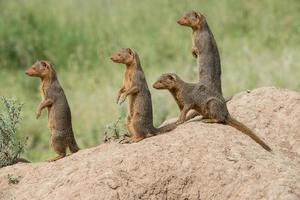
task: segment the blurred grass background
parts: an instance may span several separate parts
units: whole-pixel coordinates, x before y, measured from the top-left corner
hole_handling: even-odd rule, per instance
[[[164,72],[175,72],[186,80],[194,81],[198,79],[196,63],[190,52],[191,44],[191,30],[176,24],[178,17],[188,10],[197,10],[204,14],[213,32],[221,54],[222,66],[222,80],[224,95],[228,96],[247,89],[271,85],[299,91],[300,87],[300,55],[300,0],[255,0],[249,1],[227,0],[184,0],[180,1],[164,0],[87,0],[54,0],[50,1],[36,0],[0,0],[0,95],[16,98],[23,103],[23,121],[19,131],[21,135],[29,138],[25,157],[34,161],[44,160],[55,154],[49,146],[49,132],[47,128],[47,116],[45,110],[40,120],[35,120],[35,109],[40,100],[38,88],[40,80],[26,76],[23,71],[38,59],[49,59],[54,65],[66,94],[72,111],[75,134],[81,149],[97,145],[101,142],[105,126],[126,114],[126,104],[120,106],[115,104],[115,96],[122,83],[124,66],[112,63],[109,58],[112,52],[122,47],[132,47],[138,52],[150,87],[157,77]],[[168,118],[177,116],[178,110],[172,98],[167,92],[151,89],[153,101],[155,126]]]

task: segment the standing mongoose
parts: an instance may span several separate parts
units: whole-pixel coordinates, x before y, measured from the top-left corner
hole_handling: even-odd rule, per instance
[[[181,25],[190,27],[192,30],[192,55],[197,58],[197,62],[199,69],[200,84],[207,86],[211,90],[217,92],[222,95],[221,78],[221,69],[220,58],[218,48],[212,32],[211,31],[206,21],[205,17],[201,14],[194,11],[191,11],[181,16],[177,22]]]
[[[40,92],[42,100],[38,106],[36,112],[36,118],[39,118],[43,109],[47,107],[48,115],[48,127],[51,132],[51,145],[54,150],[58,155],[58,156],[49,160],[50,161],[55,161],[62,158],[66,156],[66,150],[68,146],[72,153],[78,152],[79,148],[75,140],[74,134],[72,129],[71,112],[64,91],[61,86],[59,82],[55,71],[51,64],[47,61],[36,61],[26,72],[26,74],[33,77],[39,77],[41,80]]]
[[[268,151],[271,151],[271,148],[265,143],[251,130],[243,124],[232,117],[230,115],[227,108],[225,100],[220,94],[211,90],[204,85],[200,84],[186,83],[175,74],[171,73],[163,74],[153,85],[154,88],[159,89],[166,89],[170,91],[181,110],[180,116],[176,124],[180,124],[186,121],[186,116],[189,110],[193,109],[200,113],[203,117],[202,121],[208,123],[220,123],[229,125],[233,127],[242,132],[250,137]]]
[[[128,113],[126,121],[126,125],[129,132],[130,136],[129,142],[138,142],[143,139],[150,135],[150,136],[169,131],[173,130],[176,126],[176,124],[170,124],[156,129],[153,125],[153,117],[151,96],[144,74],[140,61],[138,54],[133,50],[129,48],[124,48],[112,54],[111,59],[113,62],[118,63],[125,64],[126,68],[123,81],[123,84],[117,95],[117,103],[123,103],[128,96]]]

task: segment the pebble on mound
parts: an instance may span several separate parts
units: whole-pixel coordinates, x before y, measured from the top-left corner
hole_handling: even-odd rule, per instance
[[[47,199],[51,200],[60,199],[103,199],[107,200],[126,199],[187,199],[191,200],[206,199],[220,200],[227,199],[260,199],[293,200],[300,199],[300,93],[271,87],[255,89],[249,93],[243,92],[235,96],[228,104],[229,112],[237,119],[243,122],[257,133],[257,135],[269,144],[273,151],[272,153],[266,151],[248,137],[231,127],[218,124],[205,124],[194,119],[180,126],[171,132],[146,139],[138,143],[128,145],[115,143],[102,144],[97,147],[84,150],[53,163],[38,163],[28,164],[22,163],[0,169],[0,199]],[[9,184],[8,174],[18,178],[19,184]]]

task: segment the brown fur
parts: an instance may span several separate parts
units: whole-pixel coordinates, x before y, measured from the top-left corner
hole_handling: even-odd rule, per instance
[[[55,161],[62,158],[66,156],[66,150],[68,146],[70,150],[73,153],[77,152],[79,149],[75,139],[72,127],[71,112],[66,97],[62,88],[57,78],[56,73],[54,69],[48,61],[38,61],[32,65],[26,72],[27,75],[41,78],[41,84],[40,91],[42,100],[38,106],[36,112],[36,118],[39,118],[43,109],[47,107],[48,115],[48,127],[51,132],[51,145],[54,150],[58,155],[58,156],[48,161]]]
[[[197,58],[197,62],[199,69],[199,75],[201,84],[206,86],[215,92],[217,92],[222,95],[221,78],[221,69],[220,58],[218,48],[212,32],[211,31],[206,21],[205,17],[201,14],[194,11],[192,11],[185,14],[178,19],[178,24],[192,28],[192,55]]]
[[[23,158],[17,158],[14,162],[13,164],[22,163],[29,163],[31,162]]]
[[[158,89],[168,89],[169,91],[172,95],[178,106],[181,112],[184,106],[182,97],[176,88],[174,84],[174,81],[170,80],[170,75],[169,77],[167,73],[166,75],[159,76],[161,77],[153,84],[153,88]],[[195,110],[193,110],[187,115],[186,120],[187,121],[188,121],[202,114],[200,114],[200,113]],[[232,96],[228,97],[225,100],[226,103],[232,99]],[[190,83],[191,85],[195,86],[198,84],[194,83]]]
[[[164,74],[153,84],[154,88],[159,89],[165,89],[169,90],[174,97],[181,111],[177,124],[185,123],[187,114],[191,109],[195,110],[203,116],[202,122],[213,123],[221,123],[229,125],[237,129],[250,137],[268,151],[271,151],[271,148],[265,143],[252,131],[250,129],[240,122],[231,117],[228,111],[225,100],[220,94],[211,90],[204,85],[200,84],[187,83],[182,80],[175,74],[168,73],[170,74]]]
[[[143,70],[141,66],[138,54],[133,50],[128,48],[124,48],[112,54],[111,59],[113,62],[125,64],[126,68],[123,81],[123,85],[119,91],[117,95],[117,103],[120,102],[120,105],[128,96],[128,113],[126,121],[126,125],[128,130],[131,135],[130,138],[130,142],[137,142],[145,138],[149,135],[153,135],[173,130],[176,126],[176,124],[172,124],[164,126],[160,128],[155,128],[153,125],[153,120],[152,105],[151,96],[144,74]]]

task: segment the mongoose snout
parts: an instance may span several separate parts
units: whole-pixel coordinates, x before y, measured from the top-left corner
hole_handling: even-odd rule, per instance
[[[29,70],[29,69],[25,71],[25,74],[29,76],[32,76],[31,72]]]
[[[179,18],[177,22],[179,25],[187,25],[188,21],[186,17],[184,16],[183,16]]]
[[[163,89],[163,84],[158,81],[154,83],[153,83],[152,87],[156,89]]]
[[[110,58],[112,61],[117,62],[120,60],[120,56],[118,55],[112,55]]]

